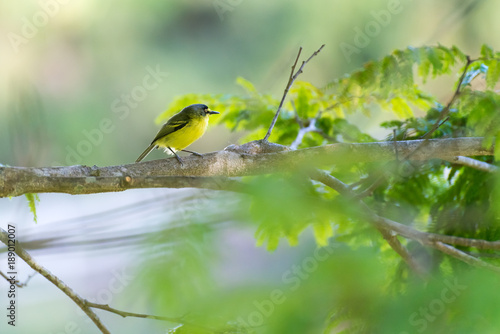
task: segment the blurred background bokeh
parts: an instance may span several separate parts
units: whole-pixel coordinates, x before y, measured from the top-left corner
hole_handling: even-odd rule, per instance
[[[357,1],[240,0],[130,1],[29,0],[20,2],[2,1],[0,5],[0,164],[16,166],[50,166],[79,164],[105,166],[132,163],[149,143],[159,127],[154,121],[176,96],[189,93],[244,94],[235,81],[239,75],[251,81],[260,92],[281,96],[299,45],[307,56],[324,43],[326,47],[308,66],[301,78],[319,87],[359,67],[366,61],[379,58],[395,49],[426,44],[455,45],[474,56],[485,42],[497,50],[500,44],[499,2],[491,0],[394,1],[390,0]],[[209,192],[158,190],[130,190],[123,193],[76,196],[42,193],[38,207],[38,224],[34,223],[25,198],[0,199],[0,227],[12,222],[17,225],[19,239],[26,242],[37,260],[58,275],[83,296],[94,298],[131,312],[156,312],[142,292],[143,255],[152,251],[145,246],[151,234],[164,235],[168,222],[197,213],[182,211],[185,205],[192,211],[201,210],[208,200],[220,195],[219,202],[229,206],[234,198]],[[210,231],[218,235],[218,274],[224,282],[265,282],[268,277],[277,277],[294,261],[315,250],[314,241],[306,239],[297,249],[282,245],[270,259],[264,249],[254,247],[253,228],[231,224],[231,217],[219,217],[219,224],[210,224]],[[0,320],[0,333],[60,333],[95,332],[92,324],[79,314],[73,303],[38,275],[19,294],[19,326],[13,330]],[[238,140],[240,134],[230,132],[213,120],[207,134],[190,148],[201,153],[220,150]],[[165,324],[141,319],[130,319],[99,312],[113,332],[165,332]],[[377,126],[385,115],[351,115],[352,120],[365,131]],[[451,93],[451,86],[430,82],[436,95],[445,98]],[[23,266],[19,278],[27,278],[32,272]],[[371,28],[372,36],[361,38],[359,32]],[[163,152],[155,151],[148,159],[164,158]],[[382,140],[387,134],[374,131]]]

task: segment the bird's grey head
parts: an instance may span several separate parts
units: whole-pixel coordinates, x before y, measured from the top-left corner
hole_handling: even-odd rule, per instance
[[[182,111],[184,113],[192,114],[194,115],[207,116],[211,114],[219,114],[219,112],[213,111],[211,111],[207,105],[203,104],[194,104],[184,108]]]

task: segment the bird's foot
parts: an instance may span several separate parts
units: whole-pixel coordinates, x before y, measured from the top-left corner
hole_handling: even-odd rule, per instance
[[[175,156],[178,161],[181,165],[182,166],[184,166],[184,163],[182,159],[176,154]]]
[[[186,150],[182,150],[182,151],[193,154],[194,155],[198,156],[203,157],[203,154],[198,153],[193,151]]]

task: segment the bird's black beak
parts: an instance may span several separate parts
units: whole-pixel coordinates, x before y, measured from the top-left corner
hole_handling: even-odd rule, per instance
[[[207,110],[207,114],[221,114],[219,112],[210,110]]]

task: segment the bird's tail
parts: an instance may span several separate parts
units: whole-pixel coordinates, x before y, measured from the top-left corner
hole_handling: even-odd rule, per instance
[[[137,163],[143,160],[156,146],[156,144],[152,144],[137,158],[136,163]]]

